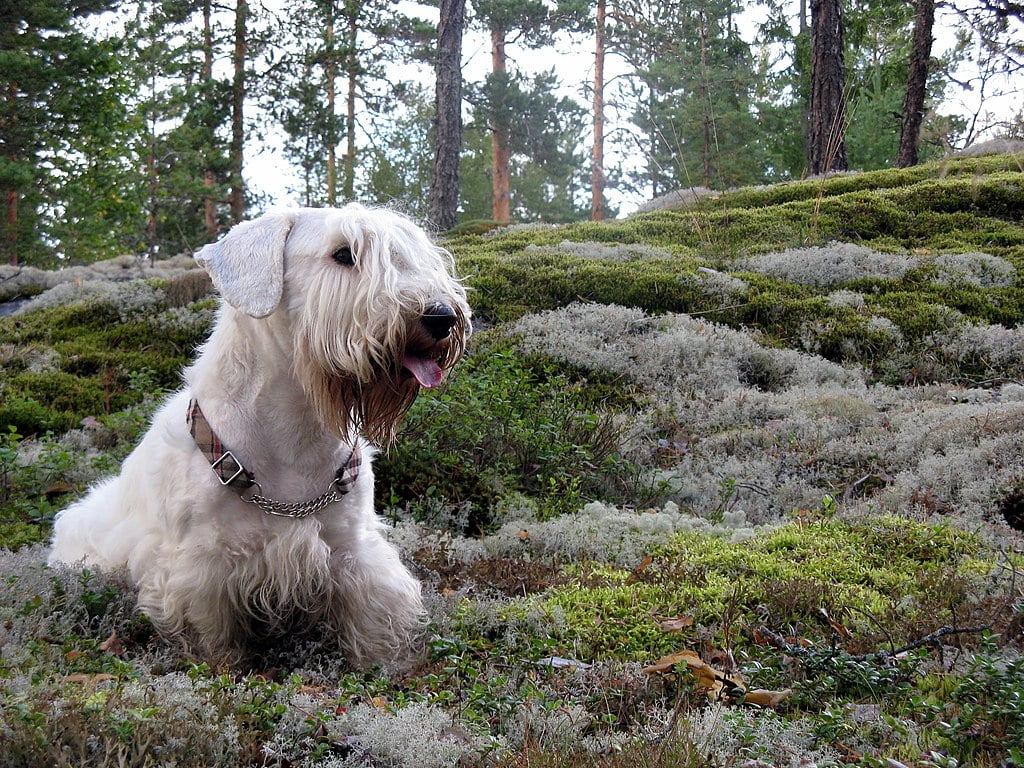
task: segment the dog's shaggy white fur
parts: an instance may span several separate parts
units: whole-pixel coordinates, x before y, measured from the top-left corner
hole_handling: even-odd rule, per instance
[[[451,258],[410,221],[395,212],[352,204],[340,209],[304,209],[273,212],[234,228],[221,240],[196,254],[224,298],[214,330],[185,377],[186,386],[163,404],[141,443],[125,461],[120,474],[100,484],[57,517],[49,561],[114,569],[125,567],[139,589],[139,607],[163,633],[180,636],[209,658],[236,658],[263,634],[288,633],[298,625],[325,623],[355,666],[402,656],[424,618],[419,585],[385,537],[373,507],[372,449],[362,436],[386,444],[421,386],[436,386],[461,355],[470,330],[464,287],[454,278]],[[267,516],[234,488],[223,486],[185,424],[191,399],[198,401],[213,431],[257,479],[261,495],[285,502],[301,502],[321,495],[358,440],[363,458],[356,482],[341,500],[302,520]]]

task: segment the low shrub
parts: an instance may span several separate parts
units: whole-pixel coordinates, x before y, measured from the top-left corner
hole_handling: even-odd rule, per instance
[[[468,528],[477,531],[490,525],[492,509],[498,502],[524,493],[535,497],[544,517],[576,509],[590,498],[630,499],[641,492],[634,470],[620,453],[626,429],[610,415],[596,410],[580,382],[574,382],[549,360],[523,358],[496,337],[476,338],[471,354],[460,364],[440,391],[421,394],[410,411],[396,445],[376,460],[377,490],[382,506],[412,505],[422,515],[433,505],[473,505]]]

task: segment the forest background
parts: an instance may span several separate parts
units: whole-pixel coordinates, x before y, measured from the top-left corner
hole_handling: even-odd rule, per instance
[[[22,0],[0,11],[0,178],[3,262],[47,266],[86,262],[126,253],[166,255],[197,249],[235,222],[279,200],[283,188],[298,205],[324,205],[355,198],[399,205],[414,216],[427,217],[435,151],[435,66],[438,59],[438,23],[453,5],[372,0],[297,0],[289,4],[240,0]],[[1024,136],[1024,113],[1004,109],[1023,61],[1021,6],[1008,0],[853,0],[770,0],[748,5],[737,0],[572,0],[556,3],[475,0],[465,10],[466,60],[479,48],[490,49],[490,68],[459,76],[461,170],[453,193],[458,220],[568,221],[617,215],[622,207],[684,187],[725,188],[799,178],[816,169],[807,151],[814,124],[812,89],[812,13],[830,5],[839,16],[842,109],[831,130],[833,145],[842,140],[848,168],[870,170],[896,165],[907,112],[905,105],[923,12],[935,15],[935,28],[927,38],[924,106],[914,138],[924,161],[992,135]],[[991,107],[1001,96],[1004,110],[997,116]]]

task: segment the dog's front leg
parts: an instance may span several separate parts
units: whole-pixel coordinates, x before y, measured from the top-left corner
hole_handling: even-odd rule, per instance
[[[401,561],[397,550],[375,529],[361,535],[358,545],[337,549],[332,558],[336,588],[330,611],[331,624],[340,634],[340,641],[351,663],[359,668],[377,662],[399,661],[409,656],[415,640],[425,624],[425,615],[419,583]]]
[[[241,632],[238,612],[233,604],[227,578],[214,563],[179,563],[177,567],[157,567],[145,574],[139,582],[138,607],[162,634],[179,638],[193,651],[210,660],[230,661],[239,653]]]

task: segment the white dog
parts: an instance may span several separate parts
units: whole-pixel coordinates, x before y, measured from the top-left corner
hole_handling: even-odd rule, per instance
[[[101,483],[57,517],[49,561],[111,569],[125,567],[139,589],[138,606],[164,634],[180,635],[209,657],[235,657],[262,633],[283,634],[298,626],[326,622],[352,663],[360,666],[401,656],[424,619],[419,585],[387,540],[373,508],[372,448],[361,436],[386,444],[421,387],[436,387],[462,354],[470,330],[464,287],[453,277],[451,257],[408,220],[395,212],[352,204],[340,209],[303,209],[269,213],[232,229],[223,239],[196,254],[224,298],[213,333],[185,375],[186,386],[162,405],[142,442],[124,462],[120,475]]]

